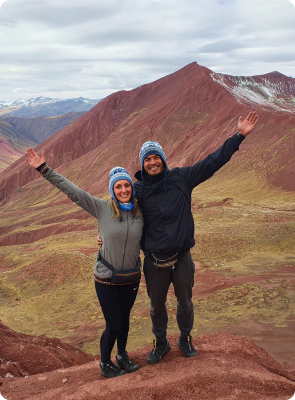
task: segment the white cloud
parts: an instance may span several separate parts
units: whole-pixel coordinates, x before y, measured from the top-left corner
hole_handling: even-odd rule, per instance
[[[294,77],[295,9],[288,0],[176,0],[107,0],[31,0],[5,0],[0,9],[0,100],[6,101],[15,100],[18,95],[29,97],[40,95],[58,97],[80,96],[100,98],[117,90],[132,88],[159,78],[195,61],[217,72],[240,75],[262,74],[276,70]],[[17,88],[25,88],[26,92],[17,92]]]

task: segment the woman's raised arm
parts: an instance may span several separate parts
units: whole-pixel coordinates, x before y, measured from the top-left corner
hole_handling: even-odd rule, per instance
[[[32,148],[28,148],[26,155],[26,162],[41,173],[42,176],[61,191],[66,194],[69,198],[79,206],[96,218],[98,218],[104,201],[95,197],[91,195],[87,192],[83,190],[70,181],[47,166],[45,159],[45,151],[43,150],[40,158]],[[41,169],[37,168],[41,166]]]

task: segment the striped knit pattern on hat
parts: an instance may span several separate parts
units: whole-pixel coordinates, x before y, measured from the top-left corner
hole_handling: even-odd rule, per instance
[[[152,141],[148,141],[143,144],[140,150],[139,155],[141,166],[141,175],[142,177],[140,190],[137,196],[137,199],[140,200],[142,199],[145,180],[144,173],[143,174],[144,166],[143,168],[144,159],[148,156],[152,154],[156,154],[160,156],[162,159],[164,163],[164,189],[163,189],[166,194],[167,190],[167,174],[168,168],[166,164],[166,157],[162,147],[161,146],[158,142]]]
[[[114,167],[110,172],[109,189],[112,198],[117,202],[113,189],[114,184],[119,180],[123,179],[128,181],[131,184],[133,193],[132,194],[133,197],[135,192],[133,185],[133,183],[131,177],[127,171],[127,170],[121,167]],[[132,199],[133,201],[134,203],[134,199]]]
[[[131,203],[133,207],[133,218],[136,219],[136,216],[134,204],[134,196],[135,192],[133,184],[131,177],[127,171],[127,170],[121,167],[114,167],[110,172],[109,189],[111,196],[115,201],[118,207],[119,213],[120,213],[120,217],[119,221],[122,222],[123,218],[120,209],[120,204],[117,199],[114,193],[113,188],[114,184],[119,180],[124,179],[128,181],[131,185],[132,189],[132,201]]]
[[[148,141],[143,144],[140,150],[139,155],[141,166],[142,168],[143,166],[144,160],[148,155],[155,154],[159,155],[166,164],[166,157],[162,147],[161,146],[158,142],[152,141]]]

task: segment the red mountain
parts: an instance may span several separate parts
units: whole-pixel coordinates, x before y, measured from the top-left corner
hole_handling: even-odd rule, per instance
[[[250,109],[258,111],[261,121],[252,136],[243,143],[242,148],[246,152],[241,159],[241,170],[246,169],[242,164],[246,163],[249,171],[259,170],[260,175],[273,185],[281,187],[286,190],[295,190],[294,175],[295,170],[294,163],[289,162],[294,158],[294,146],[295,106],[294,101],[295,79],[289,78],[277,72],[255,77],[236,77],[214,73],[194,62],[174,73],[151,83],[130,91],[122,91],[109,96],[83,116],[36,147],[37,152],[45,149],[48,164],[55,168],[61,166],[60,170],[71,169],[76,179],[83,183],[83,187],[93,193],[103,193],[107,190],[108,173],[112,166],[121,165],[134,173],[139,166],[138,152],[143,142],[150,139],[159,141],[165,150],[170,167],[195,162],[214,150],[236,131],[236,123],[239,115],[246,116]],[[37,173],[27,166],[23,157],[0,174],[1,201],[14,195],[20,196],[24,185],[38,177]],[[73,160],[73,165],[65,165]],[[259,169],[257,163],[259,159]]]
[[[13,162],[23,155],[23,152],[20,150],[15,148],[9,143],[7,141],[0,138],[0,171],[4,170],[6,168]]]

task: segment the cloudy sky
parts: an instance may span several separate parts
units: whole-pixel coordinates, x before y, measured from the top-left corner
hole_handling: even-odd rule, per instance
[[[107,0],[0,0],[0,101],[11,101],[41,96],[67,98],[80,96],[99,99],[119,90],[128,90],[150,82],[175,71],[194,61],[217,72],[235,75],[252,75],[268,73],[275,70],[295,78],[295,0]]]

